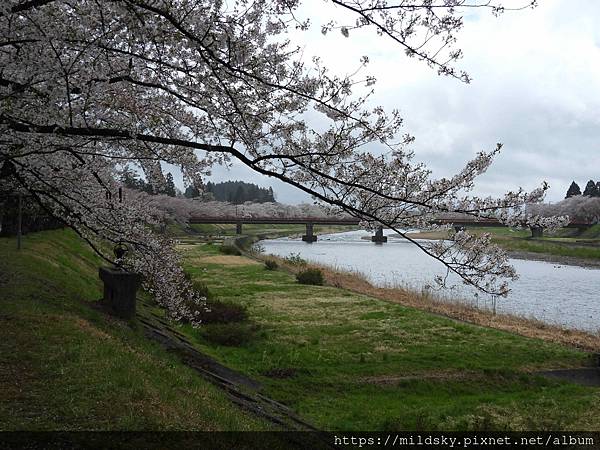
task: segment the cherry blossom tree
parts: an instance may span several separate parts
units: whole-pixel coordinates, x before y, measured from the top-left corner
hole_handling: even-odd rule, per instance
[[[161,162],[179,166],[188,185],[200,186],[213,165],[239,161],[262,175],[278,178],[313,196],[316,200],[363,220],[367,226],[382,225],[402,233],[403,229],[428,226],[439,212],[458,212],[478,217],[495,217],[509,224],[524,219],[526,204],[541,200],[546,186],[527,193],[519,189],[497,199],[469,195],[477,176],[485,172],[502,145],[480,153],[452,178],[433,179],[426,166],[412,162],[411,136],[402,133],[402,118],[398,111],[368,106],[376,79],[358,74],[343,76],[332,73],[320,59],[305,60],[288,35],[308,30],[311,23],[296,18],[301,0],[76,0],[6,0],[0,3],[0,163],[3,183],[15,183],[86,239],[99,253],[110,259],[100,242],[126,242],[133,250],[122,263],[144,273],[147,286],[176,318],[187,314],[185,294],[190,291],[170,242],[152,233],[148,224],[156,223],[156,209],[136,196],[119,192],[119,175],[134,164],[142,169],[148,181],[161,190],[165,183]],[[426,0],[419,2],[368,0],[331,0],[338,10],[355,17],[351,24],[333,20],[322,25],[323,40],[334,31],[351,38],[356,28],[368,29],[396,43],[400,50],[460,82],[470,82],[469,76],[455,67],[462,53],[456,46],[456,37],[463,25],[462,14],[473,7],[499,14],[506,9],[492,1]],[[502,295],[508,291],[506,280],[516,276],[505,254],[486,238],[462,232],[453,242],[413,243],[481,291]],[[518,7],[534,6],[528,1]]]
[[[600,198],[587,196],[579,194],[569,197],[557,203],[544,203],[528,205],[529,218],[538,217],[548,220],[554,220],[558,217],[568,218],[565,224],[569,222],[588,224],[596,224],[600,222]]]

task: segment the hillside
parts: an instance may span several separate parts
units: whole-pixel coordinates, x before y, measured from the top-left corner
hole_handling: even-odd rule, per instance
[[[268,423],[241,411],[224,394],[181,363],[177,357],[145,338],[138,323],[127,324],[111,318],[91,307],[102,295],[97,273],[101,260],[71,231],[50,231],[25,235],[23,251],[16,251],[13,239],[0,239],[0,362],[0,431],[17,430],[262,430],[273,428]]]

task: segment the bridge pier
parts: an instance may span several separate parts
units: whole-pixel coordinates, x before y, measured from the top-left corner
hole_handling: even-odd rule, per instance
[[[543,227],[537,226],[531,226],[530,228],[532,235],[531,237],[534,238],[542,238],[543,236]]]
[[[384,227],[380,226],[376,229],[375,235],[371,237],[371,241],[376,243],[377,244],[381,244],[385,242],[387,242],[387,237],[383,235],[383,228]]]
[[[236,225],[236,234],[240,235],[241,233],[242,235],[242,222],[237,222]]]
[[[314,226],[312,222],[308,222],[310,223],[306,223],[306,234],[302,236],[302,241],[309,243],[316,242],[317,240],[317,236],[313,234],[313,228]]]

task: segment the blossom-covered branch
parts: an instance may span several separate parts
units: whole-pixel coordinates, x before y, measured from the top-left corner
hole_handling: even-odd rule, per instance
[[[173,250],[150,231],[155,215],[151,206],[135,196],[116,202],[118,173],[136,164],[154,186],[164,183],[161,162],[180,166],[186,184],[201,186],[212,166],[237,160],[261,174],[275,177],[300,189],[322,202],[372,224],[380,224],[400,232],[407,228],[428,225],[440,212],[459,212],[480,217],[493,215],[506,223],[522,218],[525,204],[541,200],[545,187],[528,194],[517,189],[498,200],[467,195],[477,176],[486,171],[500,147],[479,154],[453,177],[434,180],[425,165],[412,163],[411,136],[401,133],[403,120],[398,111],[368,106],[374,83],[373,77],[335,75],[317,58],[307,62],[289,40],[290,30],[308,30],[309,22],[297,20],[298,0],[219,1],[185,0],[116,0],[110,1],[10,0],[0,3],[0,164],[3,182],[16,183],[91,242],[125,240],[135,251],[129,263],[145,273],[149,284],[175,317],[185,316],[187,286]],[[355,13],[357,27],[369,27],[399,44],[410,55],[416,55],[445,74],[467,80],[467,76],[453,67],[460,54],[451,49],[465,9],[493,5],[455,1],[428,1],[418,4],[339,0],[333,2],[342,11]],[[504,257],[491,243],[461,234],[452,243],[433,246],[415,243],[469,283],[487,292],[506,293],[502,279],[515,277]],[[338,25],[324,25],[324,32]]]

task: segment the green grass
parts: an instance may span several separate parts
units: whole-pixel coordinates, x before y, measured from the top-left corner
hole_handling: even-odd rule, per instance
[[[200,331],[182,327],[202,349],[229,365],[260,379],[268,394],[287,404],[322,428],[334,430],[433,429],[596,429],[600,424],[599,390],[546,379],[529,374],[536,369],[581,366],[589,360],[589,355],[581,351],[507,333],[466,324],[327,286],[307,286],[298,284],[292,275],[282,271],[266,271],[263,265],[225,265],[202,262],[202,257],[213,253],[212,245],[187,247],[184,253],[188,271],[206,283],[217,298],[245,305],[257,330],[252,338],[237,347],[217,345],[204,337],[210,330],[211,324]]]
[[[262,264],[223,265],[202,258],[222,256],[217,244],[182,246],[188,270],[195,279],[206,282],[214,297],[247,306],[250,332],[214,323],[197,330],[185,325],[180,327],[203,350],[226,364],[262,381],[265,393],[285,403],[323,429],[340,430],[429,429],[459,430],[470,429],[550,429],[595,430],[600,426],[599,390],[530,375],[536,369],[581,366],[590,356],[578,350],[462,323],[331,287],[299,285],[292,275],[281,270],[267,271]],[[26,235],[23,250],[16,252],[14,240],[0,238],[0,430],[82,430],[89,429],[154,430],[161,429],[234,430],[268,429],[270,425],[237,409],[222,392],[203,380],[174,356],[145,338],[138,324],[111,319],[90,306],[102,293],[96,270],[102,262],[70,231],[54,231]],[[233,346],[228,333],[245,333]],[[219,340],[206,338],[211,332],[220,333]]]
[[[600,259],[600,247],[591,247],[577,246],[576,243],[571,243],[572,239],[568,241],[559,241],[550,239],[536,240],[530,240],[523,239],[519,240],[506,240],[498,241],[505,249],[516,251],[523,251],[546,254],[557,256],[562,256],[589,259]]]
[[[468,230],[474,234],[491,233],[493,241],[508,250],[529,252],[560,256],[573,257],[587,259],[600,259],[600,240],[597,239],[600,233],[600,225],[596,225],[582,232],[575,229],[561,229],[557,230],[551,235],[547,235],[540,239],[531,239],[531,231],[523,229],[513,229],[506,227],[473,227]],[[592,247],[588,244],[593,244],[597,240],[599,247]]]
[[[0,430],[256,430],[271,428],[268,424],[239,410],[224,394],[181,363],[176,357],[144,337],[141,329],[135,322],[126,323],[110,318],[91,307],[102,294],[97,271],[102,261],[71,231],[52,231],[25,235],[23,249],[16,252],[14,239],[0,239]]]
[[[600,239],[600,224],[597,224],[583,231],[579,236],[579,238],[586,239]]]

